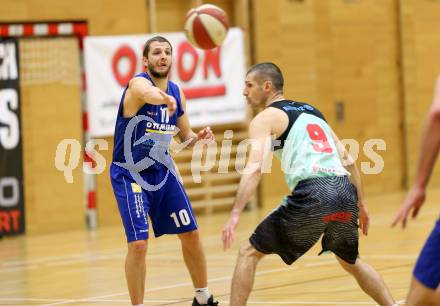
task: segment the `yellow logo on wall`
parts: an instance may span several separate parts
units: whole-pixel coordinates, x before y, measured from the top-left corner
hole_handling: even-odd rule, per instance
[[[135,193],[141,193],[142,191],[142,190],[141,186],[136,183],[131,183],[132,192]]]

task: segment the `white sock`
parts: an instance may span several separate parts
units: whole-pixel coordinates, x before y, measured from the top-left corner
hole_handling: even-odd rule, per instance
[[[208,286],[204,288],[195,288],[195,297],[198,303],[201,304],[207,304],[207,302],[209,298],[211,295],[209,292]]]
[[[144,306],[144,304],[139,304],[137,305],[132,305],[135,306]]]

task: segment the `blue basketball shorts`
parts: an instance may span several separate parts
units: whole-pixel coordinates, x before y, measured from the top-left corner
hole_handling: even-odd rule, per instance
[[[435,290],[439,286],[440,282],[440,217],[436,223],[433,230],[427,240],[419,256],[418,260],[414,269],[414,277],[423,284],[428,287]]]
[[[166,168],[159,170],[156,169],[142,172],[140,174],[143,180],[150,186],[161,186],[156,191],[149,191],[141,187],[142,182],[136,182],[129,171],[116,165],[112,164],[110,170],[111,181],[128,242],[139,240],[144,240],[149,238],[149,223],[147,215],[150,217],[155,236],[158,237],[164,234],[177,234],[192,231],[198,228],[190,202],[181,182],[169,171],[168,176],[164,181],[167,173]]]

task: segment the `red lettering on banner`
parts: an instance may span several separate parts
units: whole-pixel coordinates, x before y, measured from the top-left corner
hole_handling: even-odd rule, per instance
[[[22,213],[18,210],[11,210],[10,213],[10,217],[12,218],[11,222],[12,220],[13,229],[15,232],[19,230],[19,218],[21,214]]]
[[[225,95],[226,91],[226,86],[224,85],[219,85],[217,86],[205,86],[201,87],[187,88],[183,89],[184,94],[186,98],[190,99],[194,99],[206,97],[222,96]]]
[[[179,77],[182,81],[186,82],[192,79],[196,70],[198,62],[198,54],[196,50],[187,42],[186,41],[181,43],[180,43],[178,47],[178,66],[177,68]],[[189,69],[185,69],[185,68],[183,64],[183,55],[188,54],[193,58],[192,65]]]
[[[112,58],[112,68],[113,74],[115,78],[120,86],[125,87],[133,76],[135,75],[137,59],[135,53],[131,47],[126,45],[123,45],[116,51]],[[124,57],[129,60],[130,67],[128,71],[125,75],[122,75],[118,69],[118,65],[120,61]]]
[[[7,233],[11,232],[11,225],[13,230],[13,231],[17,232],[19,229],[19,223],[20,211],[18,210],[12,210],[8,211],[1,211],[0,214],[0,232]]]
[[[179,44],[177,50],[177,70],[179,78],[184,82],[190,81],[194,76],[198,66],[199,56],[196,50],[192,45],[185,41]],[[223,84],[216,85],[210,84],[208,85],[204,85],[191,88],[183,88],[185,96],[189,99],[194,99],[208,97],[222,96],[226,94],[226,86]],[[212,70],[217,78],[220,78],[222,75],[220,59],[221,52],[220,48],[209,50],[205,50],[203,54],[202,66],[203,72],[203,77],[206,81],[208,78],[209,70]],[[185,55],[192,58],[191,66],[186,68],[184,67],[183,59]]]
[[[214,49],[205,51],[203,64],[204,72],[204,78],[207,79],[208,77],[208,67],[211,66],[215,74],[218,78],[221,77],[220,56],[220,47]]]
[[[2,212],[0,212],[0,232],[10,232],[10,227],[9,216],[8,212],[4,211]]]

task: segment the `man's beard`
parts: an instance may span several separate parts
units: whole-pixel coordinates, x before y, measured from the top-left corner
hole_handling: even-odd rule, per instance
[[[165,71],[161,72],[159,72],[155,70],[153,65],[149,64],[148,66],[148,70],[153,77],[158,78],[166,78],[168,75],[171,67],[167,67],[169,68]]]

